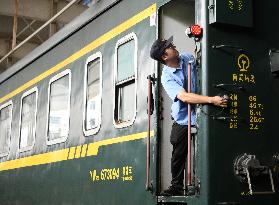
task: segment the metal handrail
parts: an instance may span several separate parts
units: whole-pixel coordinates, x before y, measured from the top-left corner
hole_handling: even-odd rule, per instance
[[[192,104],[188,103],[188,135],[187,137],[188,143],[187,166],[187,186],[191,186],[192,184],[192,177],[191,173],[192,169],[191,154],[191,105]],[[188,93],[191,93],[191,82],[192,78],[191,73],[191,63],[188,63]]]
[[[151,116],[153,113],[153,103],[152,85],[152,81],[155,79],[150,75],[149,74],[147,78],[148,80],[148,96],[147,100],[148,106],[147,112],[148,116],[148,128],[147,137],[146,154],[146,190],[148,191],[152,191],[152,185],[150,181],[150,139],[151,133],[150,135],[151,129]]]
[[[36,35],[47,26],[51,23],[62,14],[74,4],[80,0],[73,0],[63,8],[50,19],[44,24],[33,33],[20,43],[7,53],[4,57],[0,59],[0,64],[12,54],[22,46]]]

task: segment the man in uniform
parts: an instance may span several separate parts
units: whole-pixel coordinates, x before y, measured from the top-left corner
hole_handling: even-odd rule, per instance
[[[171,132],[170,141],[173,147],[171,162],[171,168],[172,178],[171,185],[168,189],[163,191],[161,195],[169,196],[176,195],[183,195],[183,186],[184,172],[187,153],[187,141],[188,119],[188,103],[193,104],[191,115],[191,126],[196,126],[196,112],[194,108],[194,104],[210,104],[222,107],[227,107],[227,100],[219,96],[213,96],[213,97],[196,94],[196,70],[194,62],[194,58],[192,54],[183,53],[180,55],[173,43],[173,37],[171,37],[167,40],[163,40],[157,39],[153,44],[150,51],[150,57],[164,65],[161,78],[161,82],[166,92],[173,102],[171,109],[172,111],[171,116],[174,121]],[[187,91],[187,81],[188,71],[187,67],[189,62],[191,62],[191,74],[192,78],[191,85],[191,93]]]

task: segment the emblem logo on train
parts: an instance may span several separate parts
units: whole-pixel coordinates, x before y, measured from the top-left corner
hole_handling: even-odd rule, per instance
[[[244,54],[240,54],[242,55],[239,55],[237,62],[238,60],[238,66],[241,72],[245,72],[248,71],[249,67],[250,69],[250,60],[248,56]]]

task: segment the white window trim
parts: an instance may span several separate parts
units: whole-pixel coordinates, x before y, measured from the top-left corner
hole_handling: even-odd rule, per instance
[[[11,119],[10,128],[11,132],[9,137],[8,138],[8,143],[7,141],[8,146],[8,150],[9,151],[5,152],[0,153],[0,157],[2,157],[0,158],[8,156],[10,151],[11,136],[12,132],[12,121]],[[11,105],[12,115],[11,117],[13,118],[13,105],[12,101],[8,101],[8,102],[3,104],[3,105],[0,106],[0,111],[5,108]]]
[[[137,56],[138,50],[138,40],[136,34],[133,32],[132,32],[117,41],[115,48],[114,65],[114,79],[113,83],[114,91],[114,95],[113,102],[114,100],[113,107],[113,124],[115,128],[124,128],[132,125],[135,121],[137,113],[137,74],[138,66],[137,68],[138,54]],[[131,121],[119,123],[118,124],[115,120],[115,107],[116,107],[115,103],[116,91],[115,93],[116,88],[117,72],[117,65],[118,60],[117,58],[118,54],[117,50],[119,47],[120,46],[131,40],[134,40],[135,42],[134,62],[135,76],[135,102],[134,115]]]
[[[98,133],[100,129],[102,120],[102,81],[103,79],[102,70],[103,65],[102,67],[103,62],[102,55],[101,51],[96,53],[88,57],[85,64],[84,81],[84,100],[83,123],[83,132],[85,136],[88,136],[93,135]],[[100,91],[100,97],[99,101],[100,105],[100,113],[98,125],[97,127],[89,130],[86,130],[86,124],[87,102],[87,93],[88,75],[88,63],[89,63],[97,59],[98,58],[100,58],[100,66],[99,70],[100,74],[100,83],[99,87]]]
[[[37,120],[38,100],[38,88],[36,87],[34,87],[23,94],[21,98],[20,107],[20,111],[19,128],[19,135],[18,148],[18,152],[22,152],[31,151],[29,150],[33,149],[35,143],[36,131]],[[36,102],[35,109],[35,120],[33,130],[33,140],[32,145],[24,147],[25,148],[20,148],[21,131],[22,115],[22,109],[23,103],[22,105],[23,98],[24,98],[32,94],[35,93],[35,100],[36,98],[35,104]]]
[[[71,70],[69,69],[67,69],[63,71],[52,77],[49,82],[48,89],[48,93],[47,110],[47,114],[46,131],[46,144],[48,145],[52,145],[65,142],[67,139],[69,135],[70,127],[70,109],[71,91]],[[66,137],[64,137],[52,140],[48,140],[48,135],[49,121],[50,103],[50,88],[52,83],[67,75],[69,75],[69,89],[68,106],[68,127],[68,133]]]

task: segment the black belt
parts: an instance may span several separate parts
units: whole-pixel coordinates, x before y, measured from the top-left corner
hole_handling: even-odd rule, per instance
[[[174,124],[181,125],[179,124],[175,121],[174,120]],[[196,125],[191,125],[191,127],[196,127]],[[184,125],[187,126],[189,125]]]

